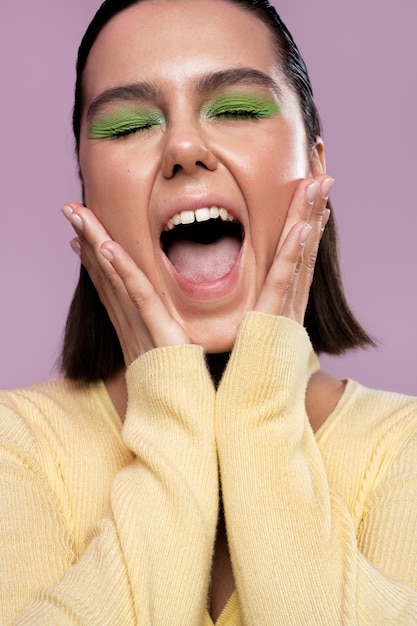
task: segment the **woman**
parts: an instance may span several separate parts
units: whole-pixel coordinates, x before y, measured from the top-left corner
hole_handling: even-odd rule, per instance
[[[341,291],[328,198],[334,180],[326,174],[324,148],[306,71],[288,32],[266,2],[225,0],[108,1],[98,11],[80,47],[73,123],[86,207],[70,201],[62,210],[77,232],[71,244],[84,265],[68,320],[63,356],[66,380],[1,395],[2,525],[2,617],[5,624],[292,624],[412,624],[417,621],[415,524],[417,402],[409,397],[367,390],[355,383],[338,381],[319,370],[314,350],[335,353],[371,342],[350,313]]]

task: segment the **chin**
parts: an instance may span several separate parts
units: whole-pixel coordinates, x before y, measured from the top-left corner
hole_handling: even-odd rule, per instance
[[[204,321],[201,319],[196,322],[183,324],[192,344],[203,346],[204,351],[208,354],[215,354],[229,352],[231,351],[235,342],[239,327],[245,315],[245,310],[238,315],[222,317],[214,320],[212,319]]]

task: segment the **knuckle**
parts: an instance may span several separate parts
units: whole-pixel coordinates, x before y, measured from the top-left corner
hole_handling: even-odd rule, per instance
[[[91,267],[91,263],[88,267],[86,264],[86,269],[88,270],[90,277],[95,286],[97,290],[103,289],[106,281],[103,272],[100,267],[92,266]]]
[[[280,296],[285,297],[289,290],[292,281],[286,278],[276,277],[278,278],[270,278],[266,281],[268,287],[275,293]]]
[[[139,312],[142,312],[151,306],[152,298],[152,294],[140,292],[136,290],[129,292],[129,296],[132,302]]]
[[[317,255],[316,251],[312,251],[304,256],[302,262],[302,272],[307,283],[311,285],[313,278],[316,261]],[[301,274],[301,267],[300,272]]]
[[[307,269],[311,272],[313,272],[316,264],[318,250],[315,248],[314,250],[310,251],[307,255],[306,261],[305,262]]]
[[[120,286],[121,282],[119,276],[116,274],[110,274],[110,275],[106,277],[106,280],[109,284],[114,293],[118,293]]]
[[[113,292],[118,292],[120,285],[120,280],[116,273],[112,273],[106,274],[101,267],[95,267],[90,273],[92,280],[98,291],[106,291],[110,287]]]

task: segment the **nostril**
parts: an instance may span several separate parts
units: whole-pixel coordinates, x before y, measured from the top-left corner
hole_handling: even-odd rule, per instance
[[[172,169],[172,176],[173,176],[183,169],[183,166],[179,164],[175,164]],[[195,164],[197,167],[201,167],[205,169],[209,169],[206,164],[202,161],[198,160],[200,161],[196,161]]]

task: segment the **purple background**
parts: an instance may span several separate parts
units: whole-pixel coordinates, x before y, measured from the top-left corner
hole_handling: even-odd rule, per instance
[[[329,172],[337,179],[332,197],[340,233],[343,270],[348,297],[360,320],[380,342],[378,350],[357,352],[339,359],[321,359],[324,367],[339,377],[352,377],[370,386],[417,394],[415,358],[417,346],[416,316],[415,241],[417,228],[416,185],[416,74],[417,42],[414,31],[417,15],[417,4],[408,0],[397,0],[395,6],[375,0],[352,0],[343,3],[332,0],[276,0],[275,4],[292,31],[308,65],[324,127]],[[0,227],[1,237],[0,260],[1,305],[0,342],[0,388],[36,382],[57,375],[54,363],[58,354],[66,313],[77,276],[77,259],[68,246],[72,231],[58,210],[68,198],[80,199],[70,125],[76,49],[86,25],[99,4],[98,0],[20,0],[0,4],[1,141],[0,146]]]

